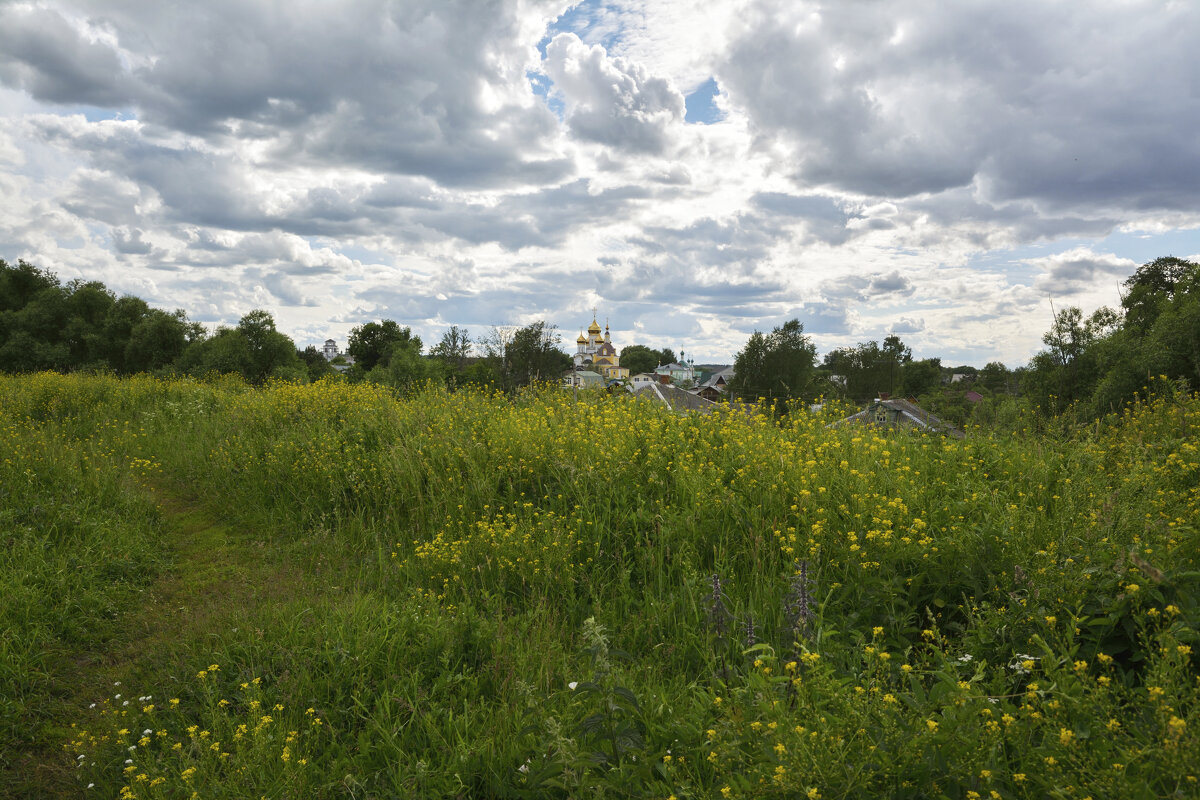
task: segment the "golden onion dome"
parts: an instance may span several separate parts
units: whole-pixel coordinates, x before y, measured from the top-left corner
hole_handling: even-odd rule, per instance
[[[588,341],[586,337],[581,333],[577,340],[578,345],[579,344],[584,344]]]
[[[598,334],[602,331],[596,320],[594,319],[588,329],[589,334],[590,333]]]

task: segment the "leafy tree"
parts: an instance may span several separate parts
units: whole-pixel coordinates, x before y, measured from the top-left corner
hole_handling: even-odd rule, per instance
[[[674,354],[670,353],[671,357],[670,361],[665,361],[663,351],[654,350],[644,345],[632,344],[621,349],[620,356],[620,362],[621,366],[629,369],[631,375],[653,371],[656,367],[663,363],[669,363],[674,360]]]
[[[249,352],[249,365],[242,373],[251,383],[261,383],[274,374],[281,378],[280,370],[287,370],[289,377],[294,376],[294,371],[301,366],[294,343],[290,338],[276,330],[274,319],[270,313],[264,310],[259,309],[250,312],[240,319],[237,330],[246,340]]]
[[[370,322],[352,329],[348,342],[347,351],[355,360],[356,365],[367,373],[380,363],[385,365],[394,345],[416,339],[419,350],[421,346],[419,338],[413,336],[410,327],[401,328],[394,320],[383,320],[379,323]]]
[[[940,358],[931,358],[907,362],[903,366],[901,372],[903,394],[915,397],[925,395],[940,388],[943,373]]]
[[[558,347],[561,339],[556,327],[543,321],[538,321],[517,329],[496,327],[479,342],[484,352],[484,360],[497,377],[500,385],[508,391],[540,380],[552,380],[571,367],[571,358]]]
[[[164,368],[180,358],[188,342],[189,328],[186,316],[182,310],[170,313],[157,309],[150,309],[131,331],[122,356],[122,371],[129,373],[148,372]]]
[[[668,347],[669,348],[664,348],[658,353],[661,360],[659,363],[666,364],[676,363],[677,359],[672,349]],[[658,367],[658,364],[654,365]]]
[[[882,392],[898,392],[903,384],[903,369],[911,360],[911,351],[897,336],[893,335],[886,338],[882,347],[875,341],[864,342],[853,348],[838,348],[826,354],[822,367],[834,375],[844,377],[845,394],[850,398],[859,401],[868,400]]]
[[[443,335],[439,343],[431,349],[430,355],[443,363],[445,371],[456,374],[461,374],[465,369],[471,352],[472,342],[467,330],[452,325]]]
[[[507,379],[512,387],[524,386],[535,381],[555,379],[571,366],[571,359],[559,347],[561,337],[555,327],[541,320],[516,330],[513,334],[506,350]]]
[[[1166,304],[1173,300],[1179,291],[1194,291],[1200,271],[1200,264],[1173,257],[1161,257],[1140,267],[1124,284],[1126,293],[1121,303],[1125,311],[1125,325],[1142,334],[1148,333]]]
[[[765,336],[756,330],[735,359],[732,389],[743,397],[763,397],[776,400],[779,408],[786,399],[804,397],[810,394],[814,375],[816,350],[810,339],[803,334],[803,327],[798,319],[792,319]]]
[[[66,286],[66,325],[61,334],[70,349],[70,366],[77,367],[85,365],[96,366],[108,366],[108,346],[103,335],[103,326],[108,311],[115,302],[115,296],[99,282],[86,282],[75,279]]]
[[[18,260],[17,266],[12,266],[0,258],[0,312],[23,309],[38,294],[47,289],[57,289],[60,285],[59,279],[52,272],[37,267],[23,260]]]
[[[212,336],[201,339],[190,344],[185,350],[178,363],[179,369],[190,374],[200,376],[212,373],[234,373],[245,376],[252,371],[253,365],[249,342],[244,334],[236,329],[225,327],[218,327]]]
[[[445,363],[442,359],[428,358],[421,355],[420,339],[414,337],[407,341],[395,343],[385,365],[378,366],[367,375],[369,380],[391,386],[403,392],[418,387],[431,380],[439,381],[445,378]]]
[[[115,301],[108,310],[102,325],[102,335],[106,345],[106,358],[114,370],[120,373],[129,373],[139,371],[126,364],[126,352],[134,330],[149,314],[150,308],[146,302],[134,296],[123,296]]]
[[[992,393],[1007,393],[1011,372],[1002,362],[993,361],[986,364],[978,374],[978,380],[981,387]]]
[[[303,364],[308,376],[309,381],[314,382],[322,378],[337,374],[336,370],[332,367],[322,351],[317,349],[314,345],[309,345],[304,350],[297,353],[299,359]]]

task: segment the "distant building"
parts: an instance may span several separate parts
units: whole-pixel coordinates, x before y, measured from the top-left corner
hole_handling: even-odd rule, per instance
[[[659,376],[654,373],[640,373],[630,377],[630,391],[637,391],[641,388],[652,383],[660,382]]]
[[[577,340],[577,352],[573,357],[575,370],[589,370],[600,375],[607,381],[629,379],[630,369],[620,366],[620,356],[612,343],[609,329],[606,325],[602,336],[600,327],[595,317],[587,330],[587,337],[582,332]]]
[[[726,398],[729,393],[728,383],[734,378],[734,368],[730,366],[713,373],[699,385],[696,393],[708,400],[716,402]]]
[[[594,387],[603,388],[607,383],[604,377],[598,373],[590,370],[570,370],[564,374],[563,381],[564,388],[569,388],[573,387],[582,388]]]
[[[344,372],[350,368],[355,362],[355,358],[347,353],[342,353],[337,346],[336,340],[332,339],[327,339],[324,344],[322,349],[322,353],[325,359],[331,362],[336,359],[340,359],[339,363],[331,364],[332,367],[339,372]]]
[[[674,363],[658,366],[655,371],[659,376],[665,376],[673,383],[682,383],[688,381],[695,383],[696,375],[693,364],[690,360],[684,363]]]

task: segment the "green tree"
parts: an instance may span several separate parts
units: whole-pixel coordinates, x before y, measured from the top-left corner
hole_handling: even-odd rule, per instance
[[[242,373],[250,383],[261,383],[271,376],[284,377],[294,377],[295,370],[301,367],[293,340],[277,331],[272,315],[265,310],[256,309],[242,317],[236,330],[246,338],[249,354],[249,365]]]
[[[663,352],[638,344],[633,344],[625,347],[620,351],[620,366],[630,369],[630,375],[651,372],[662,363],[670,363],[663,361]],[[673,353],[671,353],[671,360],[674,360]]]
[[[415,337],[406,341],[396,343],[388,355],[386,366],[381,364],[369,373],[367,377],[371,381],[391,386],[402,392],[407,392],[424,384],[428,381],[441,381],[445,379],[445,363],[442,359],[424,357],[421,353],[420,340]]]
[[[431,348],[430,355],[443,363],[443,367],[447,374],[460,374],[465,370],[472,346],[472,341],[466,329],[455,326],[451,326],[443,335],[438,344]]]
[[[810,339],[803,334],[803,326],[798,319],[793,319],[774,329],[768,336],[755,331],[735,359],[732,386],[734,392],[747,399],[761,397],[775,400],[778,409],[788,399],[810,396],[814,377],[816,350]]]
[[[943,373],[940,358],[919,359],[904,364],[901,371],[902,393],[908,396],[917,397],[928,394],[940,388]]]
[[[355,364],[365,372],[369,372],[381,363],[385,365],[393,350],[394,345],[416,339],[419,350],[421,346],[419,338],[413,336],[410,327],[401,327],[394,321],[385,319],[378,323],[370,322],[352,329],[348,342],[347,351],[355,360]]]
[[[309,345],[302,351],[298,351],[297,356],[303,364],[310,382],[314,382],[326,377],[337,374],[322,352],[313,345]]]
[[[845,396],[860,402],[865,402],[883,392],[897,393],[902,389],[904,368],[911,360],[911,351],[897,336],[893,335],[886,338],[882,348],[876,341],[868,341],[851,348],[838,348],[825,355],[822,367],[832,375],[843,376]]]
[[[1140,267],[1124,284],[1126,293],[1122,300],[1122,305],[1125,311],[1125,325],[1136,333],[1147,334],[1164,307],[1172,301],[1178,292],[1194,291],[1200,271],[1200,264],[1173,257],[1161,257]]]
[[[981,387],[995,394],[1008,393],[1011,372],[1002,362],[993,361],[986,364],[978,374],[978,380]]]
[[[178,360],[188,343],[189,327],[186,316],[182,310],[170,313],[157,309],[151,309],[132,329],[122,355],[122,371],[127,373],[148,372],[164,368]]]
[[[552,380],[571,367],[571,358],[558,347],[561,339],[556,327],[543,321],[537,321],[524,327],[515,329],[496,327],[480,341],[486,361],[499,379],[500,385],[507,390],[515,389],[540,380]]]

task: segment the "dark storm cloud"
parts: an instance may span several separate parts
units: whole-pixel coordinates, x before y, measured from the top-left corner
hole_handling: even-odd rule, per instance
[[[1200,201],[1200,139],[1193,134],[1200,117],[1200,96],[1195,92],[1193,44],[1200,33],[1200,17],[1194,4],[1145,2],[1085,6],[1029,0],[1003,3],[880,2],[831,4],[792,1],[756,4],[717,76],[731,103],[748,112],[760,133],[794,145],[799,161],[796,174],[802,181],[872,196],[900,198],[975,184],[989,204],[1029,198],[1046,209],[1191,209]]]

